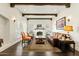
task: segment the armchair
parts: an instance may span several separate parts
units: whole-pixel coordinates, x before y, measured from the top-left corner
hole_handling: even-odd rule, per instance
[[[28,33],[22,32],[21,31],[22,39],[22,43],[28,42],[29,43],[32,39],[31,35],[30,37]]]

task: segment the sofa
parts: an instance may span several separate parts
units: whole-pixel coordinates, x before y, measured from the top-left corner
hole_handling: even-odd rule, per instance
[[[55,32],[53,32],[52,35],[47,37],[48,38],[48,42],[54,47],[56,47],[62,50],[63,51],[70,50],[71,48],[69,44],[64,44],[64,41],[67,40],[71,40],[71,36],[68,34],[61,33]]]

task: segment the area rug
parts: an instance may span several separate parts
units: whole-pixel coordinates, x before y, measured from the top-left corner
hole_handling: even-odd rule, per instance
[[[55,47],[51,46],[49,42],[47,40],[43,41],[46,43],[42,44],[36,44],[36,40],[34,39],[32,43],[32,44],[27,47],[24,47],[24,51],[30,51],[43,52],[48,51],[57,52],[61,52],[61,50]]]

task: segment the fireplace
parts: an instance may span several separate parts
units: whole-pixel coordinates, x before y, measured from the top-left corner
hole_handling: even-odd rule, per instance
[[[42,36],[43,34],[43,32],[39,31],[38,33],[37,31],[37,36]]]
[[[34,34],[34,37],[37,38],[46,38],[46,31],[44,27],[42,27],[42,24],[37,24],[37,27],[33,30]]]
[[[33,31],[34,33],[34,37],[37,38],[46,38],[46,31],[41,29],[37,29]]]

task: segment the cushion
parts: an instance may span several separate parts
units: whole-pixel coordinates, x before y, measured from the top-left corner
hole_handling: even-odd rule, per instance
[[[59,36],[58,34],[58,39],[61,39],[62,38],[62,34],[60,34]]]

